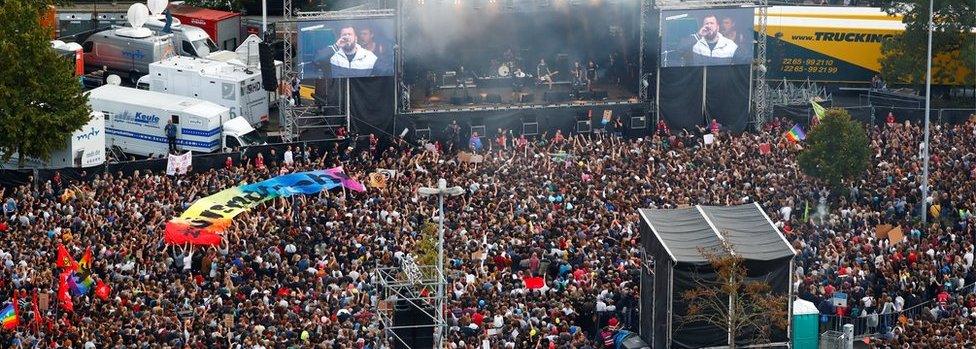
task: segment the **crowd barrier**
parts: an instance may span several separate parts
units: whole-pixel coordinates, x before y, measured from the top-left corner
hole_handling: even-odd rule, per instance
[[[66,183],[73,181],[84,181],[91,180],[105,173],[128,176],[135,174],[138,170],[140,174],[165,172],[167,167],[167,158],[157,158],[130,161],[108,162],[101,165],[84,168],[34,169],[0,169],[0,188],[10,188],[26,185],[32,185],[37,187],[50,180],[60,173],[62,180]],[[280,143],[249,147],[242,150],[223,153],[199,154],[195,152],[192,156],[192,165],[188,171],[192,173],[204,172],[224,167],[228,157],[236,166],[243,161],[252,161],[261,153],[265,159],[266,163],[271,162],[273,157],[280,158],[290,145],[292,148],[310,146],[317,149],[331,149],[337,145],[348,146],[352,143],[347,139],[327,139],[322,140]],[[354,144],[358,146],[363,145],[361,141]]]
[[[926,314],[926,310],[937,305],[934,299],[926,301],[901,311],[884,314],[875,313],[856,316],[820,315],[820,333],[835,331],[843,332],[843,326],[847,324],[853,324],[854,328],[854,338],[860,338],[878,336],[889,332],[898,322],[900,317],[903,316],[908,319],[932,318],[932,313]],[[976,283],[972,283],[961,288],[952,293],[950,299],[955,299],[955,297],[960,295],[964,296],[974,293],[974,287],[976,287]],[[877,304],[879,309],[883,305]]]
[[[104,173],[131,175],[137,171],[158,173],[166,170],[167,159],[155,159],[112,162],[97,166],[84,168],[38,169],[0,169],[0,187],[9,188],[30,184],[37,186],[53,178],[59,172],[65,181],[80,180],[89,180]],[[290,146],[310,146],[318,148],[332,147],[340,143],[348,147],[349,139],[325,139],[288,143],[279,143],[249,147],[242,151],[208,154],[193,154],[193,162],[191,173],[201,172],[222,167],[229,156],[236,165],[242,158],[253,159],[261,152],[266,159],[271,159],[271,149],[279,156]],[[892,114],[899,123],[908,120],[912,122],[923,122],[924,109],[880,106],[847,106],[842,108],[848,111],[854,119],[867,124],[880,124],[885,122],[888,113]],[[932,109],[931,114],[933,122],[954,124],[966,121],[976,110],[972,109]],[[774,107],[774,115],[786,118],[805,125],[813,115],[810,106],[779,106]],[[361,136],[355,145],[363,146],[364,140]]]
[[[924,123],[925,108],[865,105],[867,106],[849,106],[837,107],[847,111],[853,119],[866,124],[880,125],[886,122],[889,112],[894,117],[896,122],[901,123],[908,121],[915,123]],[[950,108],[930,109],[930,120],[937,123],[958,124],[966,121],[972,114],[976,114],[976,109]],[[808,124],[814,115],[811,105],[776,105],[774,109],[774,116],[785,118],[804,125]]]

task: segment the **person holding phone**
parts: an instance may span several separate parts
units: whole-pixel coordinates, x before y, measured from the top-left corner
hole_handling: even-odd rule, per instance
[[[717,63],[729,64],[737,49],[737,44],[730,39],[722,35],[719,30],[719,26],[717,18],[714,14],[707,14],[702,19],[702,25],[696,34],[694,34],[696,41],[692,49],[696,59],[703,59]]]
[[[353,26],[345,26],[340,28],[339,37],[336,42],[332,47],[335,53],[331,56],[330,63],[332,67],[332,78],[367,77],[372,75],[372,71],[377,60],[377,56],[372,52],[359,45],[357,41],[357,32]]]

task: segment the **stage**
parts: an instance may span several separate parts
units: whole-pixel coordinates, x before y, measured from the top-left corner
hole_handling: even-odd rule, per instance
[[[593,84],[590,89],[579,87],[574,90],[572,83],[565,81],[555,81],[550,88],[549,84],[537,85],[533,83],[521,88],[522,92],[515,92],[510,79],[496,79],[491,80],[483,79],[472,81],[474,83],[461,86],[453,86],[443,85],[430,87],[414,88],[410,100],[410,109],[404,112],[410,114],[435,112],[519,109],[533,109],[551,107],[612,105],[637,103],[637,98],[631,90],[621,85],[604,83]],[[502,80],[508,80],[505,84]]]

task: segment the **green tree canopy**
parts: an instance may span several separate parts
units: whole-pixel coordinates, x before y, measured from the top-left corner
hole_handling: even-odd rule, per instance
[[[976,3],[971,0],[939,0],[934,3],[933,59],[933,80],[944,84],[973,85],[976,77],[976,34],[971,33],[976,26]],[[892,15],[901,14],[906,27],[904,33],[896,36],[882,44],[881,73],[886,80],[890,82],[920,85],[925,83],[928,25],[928,0],[887,0],[881,2],[883,10]]]
[[[0,158],[7,162],[14,154],[18,154],[18,164],[23,165],[25,157],[48,159],[51,153],[65,146],[65,142],[72,132],[80,128],[90,120],[90,110],[79,82],[73,75],[73,63],[59,56],[50,46],[49,40],[50,34],[49,30],[38,25],[42,9],[48,4],[56,1],[22,0],[5,0],[0,3],[0,49],[0,95]]]
[[[836,188],[840,188],[845,180],[851,180],[862,174],[866,170],[869,163],[870,149],[866,132],[860,123],[852,119],[846,110],[833,108],[827,110],[823,119],[820,124],[807,134],[807,143],[804,150],[798,155],[798,162],[802,171],[806,174],[823,180]]]

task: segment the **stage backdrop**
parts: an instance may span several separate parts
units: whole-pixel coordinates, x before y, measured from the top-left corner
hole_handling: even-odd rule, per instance
[[[394,72],[394,50],[396,33],[395,18],[303,22],[299,25],[298,68],[302,79],[339,78],[392,76]]]
[[[662,11],[661,56],[661,67],[711,66],[718,65],[748,64],[752,61],[754,53],[753,45],[754,35],[753,24],[754,8],[725,8],[718,9],[674,10]]]

